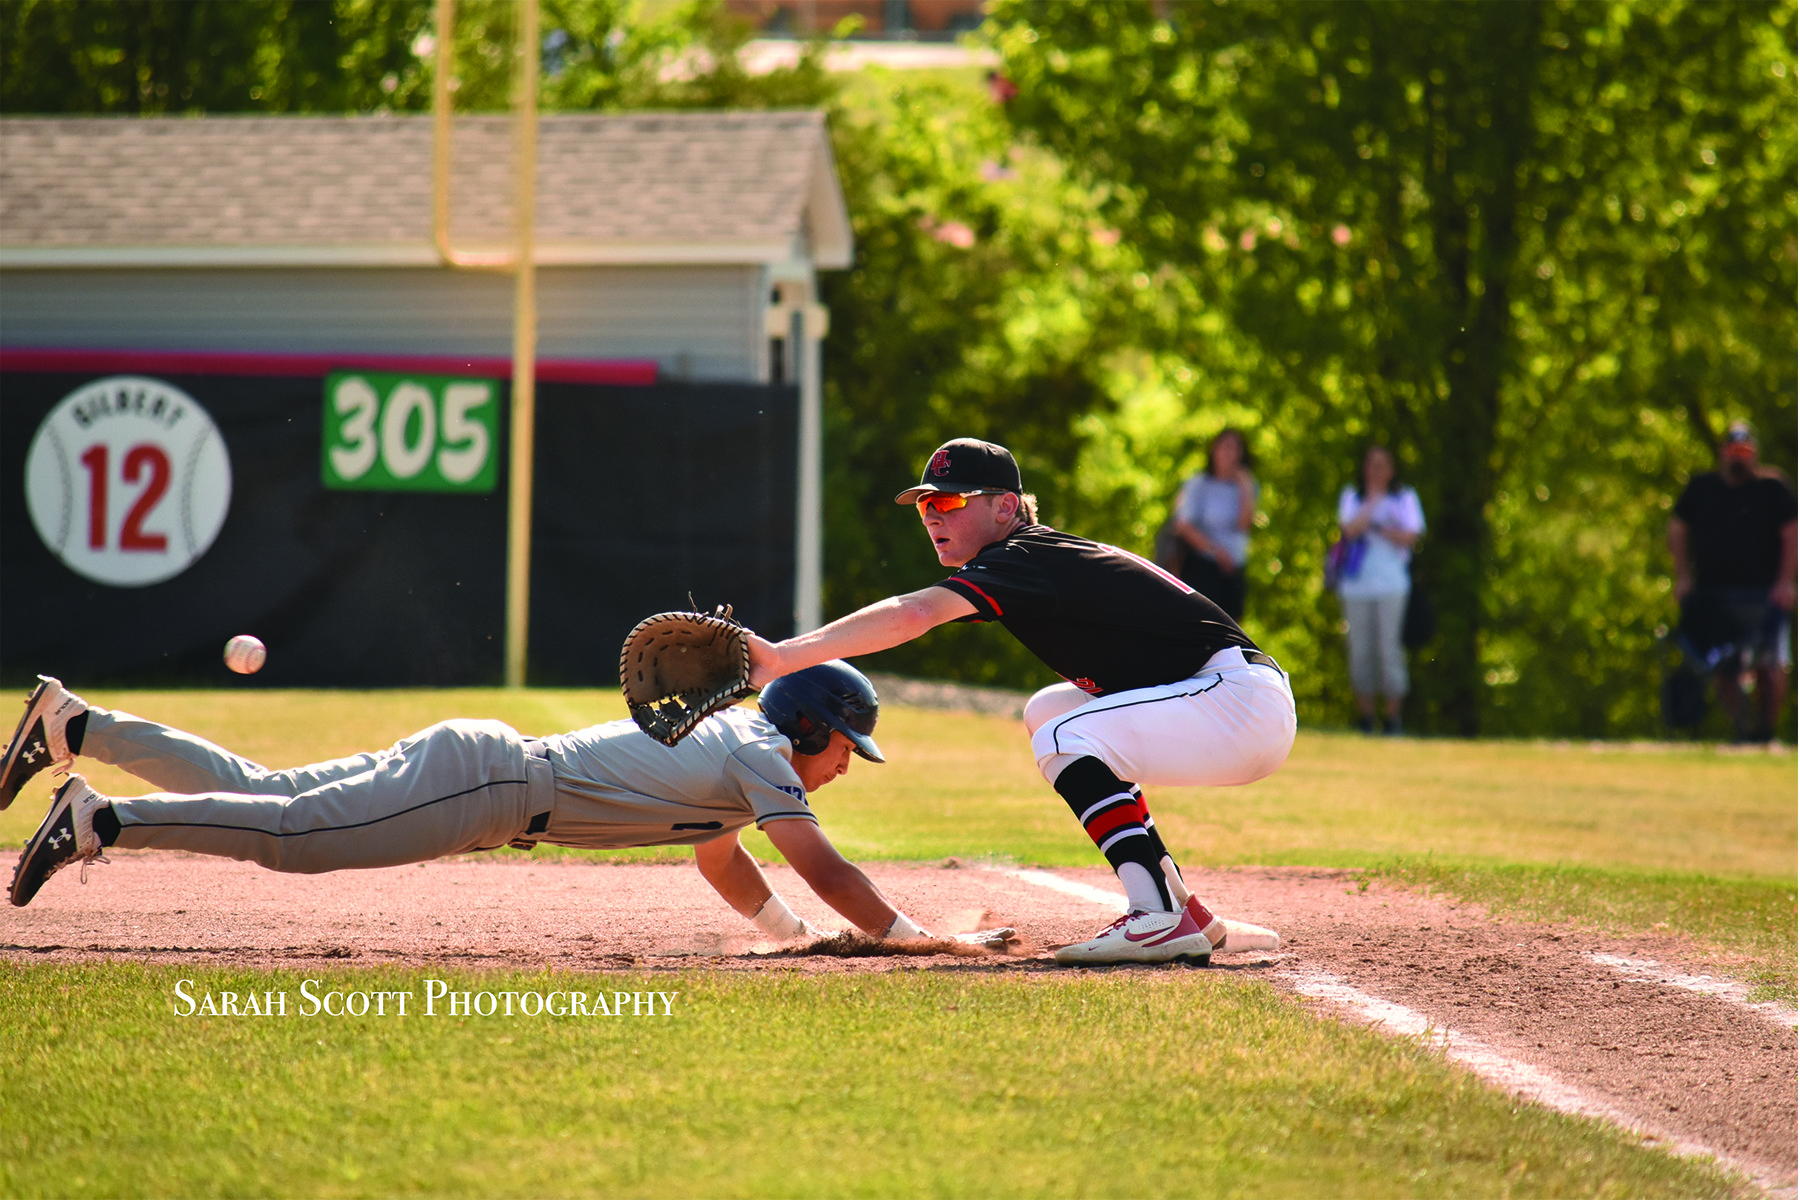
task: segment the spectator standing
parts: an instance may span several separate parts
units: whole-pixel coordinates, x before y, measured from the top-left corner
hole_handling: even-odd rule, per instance
[[[1796,547],[1796,502],[1794,493],[1777,472],[1759,466],[1757,437],[1750,425],[1739,421],[1730,426],[1718,451],[1719,469],[1694,475],[1675,504],[1668,531],[1683,636],[1713,665],[1719,701],[1732,719],[1738,741],[1770,741],[1785,698],[1789,618],[1795,603]],[[1755,676],[1757,699],[1754,713],[1741,685],[1746,668]]]
[[[1215,436],[1209,446],[1206,469],[1187,480],[1176,503],[1174,529],[1188,550],[1179,573],[1182,580],[1223,609],[1236,622],[1242,622],[1246,595],[1245,568],[1259,489],[1251,471],[1251,457],[1242,431],[1228,427]]]
[[[1410,567],[1411,550],[1425,530],[1425,519],[1415,490],[1399,482],[1394,457],[1384,445],[1369,445],[1360,464],[1359,483],[1345,487],[1339,498],[1338,521],[1346,541],[1362,541],[1361,549],[1350,557],[1357,565],[1344,573],[1337,586],[1347,622],[1347,643],[1351,681],[1358,713],[1357,726],[1365,733],[1375,732],[1378,692],[1386,701],[1380,731],[1393,736],[1401,732],[1401,705],[1410,685],[1401,631],[1411,588]]]

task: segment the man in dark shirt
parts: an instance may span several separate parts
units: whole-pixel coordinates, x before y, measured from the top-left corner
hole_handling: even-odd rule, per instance
[[[1740,741],[1770,741],[1785,697],[1788,619],[1794,607],[1796,560],[1796,500],[1779,474],[1759,466],[1756,436],[1746,423],[1732,424],[1719,451],[1720,470],[1693,476],[1675,506],[1668,533],[1683,635],[1714,667],[1720,701],[1733,720]],[[1755,674],[1757,702],[1754,714],[1742,689],[1741,676],[1746,666]]]
[[[1092,940],[1057,951],[1058,961],[1073,963],[1208,961],[1226,934],[1223,922],[1189,892],[1148,813],[1139,785],[1226,786],[1259,780],[1284,763],[1295,736],[1295,711],[1287,677],[1219,607],[1185,583],[1134,554],[1038,525],[1034,498],[1023,491],[1017,464],[1005,447],[959,438],[937,449],[916,486],[900,493],[896,503],[915,504],[941,563],[956,572],[925,589],[872,604],[819,630],[777,644],[752,639],[752,682],[761,683],[812,663],[887,649],[951,621],[997,621],[1068,682],[1038,691],[1026,705],[1025,722],[1040,769],[1109,861],[1126,889],[1127,915]]]

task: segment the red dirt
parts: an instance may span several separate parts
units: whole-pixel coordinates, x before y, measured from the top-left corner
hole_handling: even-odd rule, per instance
[[[948,933],[1002,925],[1017,926],[1022,940],[1005,955],[776,953],[687,866],[626,866],[478,856],[411,867],[320,876],[284,876],[235,862],[171,853],[117,852],[80,887],[70,869],[51,881],[29,908],[0,915],[0,957],[19,962],[146,961],[256,967],[403,965],[461,969],[528,968],[651,972],[678,969],[843,973],[911,969],[1075,975],[1050,961],[1049,947],[1088,937],[1114,915],[1098,905],[974,864],[875,864],[867,870],[885,892],[927,928]],[[1581,931],[1494,921],[1481,909],[1377,885],[1361,891],[1348,873],[1303,868],[1214,871],[1193,879],[1216,911],[1281,931],[1281,953],[1219,956],[1213,968],[1292,991],[1301,977],[1327,974],[1571,1084],[1657,1137],[1711,1149],[1777,1194],[1793,1194],[1796,1174],[1797,1048],[1793,1022],[1741,1003],[1632,979],[1589,958],[1594,952],[1656,961],[1692,974],[1729,975],[1678,939],[1617,941]],[[843,925],[787,868],[772,867],[770,877],[797,912],[823,927]],[[1116,893],[1116,881],[1103,867],[1057,874]]]

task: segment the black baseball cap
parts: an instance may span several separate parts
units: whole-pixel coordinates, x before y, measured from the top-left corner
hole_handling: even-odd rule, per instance
[[[1013,455],[1003,446],[971,438],[959,438],[945,443],[934,452],[923,471],[919,486],[902,491],[896,498],[896,504],[911,504],[927,493],[1022,492],[1022,484],[1019,470]]]

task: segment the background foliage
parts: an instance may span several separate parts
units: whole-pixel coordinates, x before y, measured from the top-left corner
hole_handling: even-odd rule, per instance
[[[1017,95],[997,99],[978,72],[827,74],[815,43],[795,67],[752,77],[738,59],[750,32],[709,1],[543,0],[545,108],[827,106],[856,233],[857,266],[827,277],[827,609],[834,614],[940,576],[911,512],[890,503],[937,443],[956,435],[988,436],[1014,448],[1051,524],[1144,551],[1206,438],[1227,423],[1246,429],[1264,491],[1250,569],[1249,632],[1293,670],[1305,721],[1339,721],[1348,710],[1336,605],[1319,583],[1337,493],[1368,440],[1388,441],[1421,494],[1431,526],[1416,567],[1443,614],[1440,639],[1416,657],[1410,726],[1447,732],[1594,736],[1654,734],[1670,602],[1663,534],[1669,504],[1731,417],[1758,423],[1767,460],[1792,473],[1795,447],[1795,9],[1785,2],[1445,4],[995,0],[986,32]],[[0,112],[422,112],[430,106],[432,15],[429,0],[83,0],[11,0],[0,12]],[[889,670],[1032,688],[1052,678],[999,629],[942,630],[873,664]],[[512,65],[512,6],[497,0],[460,0],[456,37],[459,111],[504,107]]]
[[[1656,627],[1668,617],[1662,532],[1669,498],[1733,415],[1757,418],[1773,458],[1791,470],[1794,438],[1794,25],[1791,5],[1262,3],[1151,5],[1001,0],[992,28],[1020,91],[1013,120],[1096,188],[1100,214],[1137,245],[1176,301],[1144,341],[1184,361],[1205,338],[1241,338],[1258,352],[1250,366],[1264,400],[1256,423],[1273,503],[1293,502],[1263,541],[1287,567],[1272,590],[1316,590],[1316,554],[1357,450],[1373,439],[1394,446],[1432,522],[1418,570],[1442,612],[1442,633],[1419,670],[1416,716],[1445,731],[1610,733],[1654,727]],[[1208,406],[1204,385],[1190,391],[1189,405]]]

